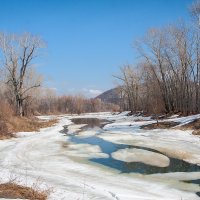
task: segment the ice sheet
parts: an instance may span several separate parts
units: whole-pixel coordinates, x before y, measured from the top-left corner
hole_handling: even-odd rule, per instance
[[[152,152],[146,150],[140,149],[130,148],[132,149],[125,149],[119,150],[113,153],[112,152],[112,157],[118,160],[124,161],[127,162],[141,162],[149,165],[161,167],[166,167],[168,166],[170,161],[169,158],[163,155],[158,153]]]

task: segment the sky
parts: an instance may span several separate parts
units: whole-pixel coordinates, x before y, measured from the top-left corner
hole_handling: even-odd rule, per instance
[[[149,28],[156,27],[161,27],[175,22],[181,19],[189,20],[188,6],[192,3],[192,0],[0,0],[0,31],[8,33],[20,33],[29,32],[40,37],[46,42],[47,47],[36,64],[36,68],[38,72],[44,75],[44,87],[49,87],[55,90],[59,94],[82,94],[88,97],[94,97],[100,93],[116,86],[116,81],[112,76],[119,74],[119,68],[125,64],[129,64],[136,63],[138,59],[137,53],[133,46],[135,40],[142,37]]]

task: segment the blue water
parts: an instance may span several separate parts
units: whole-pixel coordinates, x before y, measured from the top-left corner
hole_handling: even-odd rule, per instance
[[[142,149],[162,154],[162,153],[150,148],[140,147],[131,145],[117,144],[107,141],[97,137],[98,136],[93,136],[85,138],[81,138],[76,136],[70,136],[70,138],[71,142],[79,144],[84,144],[97,145],[101,148],[102,152],[108,155],[110,157],[106,158],[91,158],[90,161],[93,162],[115,169],[119,170],[122,173],[129,173],[131,172],[145,174],[163,173],[174,172],[189,172],[200,171],[200,166],[193,164],[188,163],[182,160],[177,159],[169,157],[170,161],[170,165],[167,167],[158,167],[149,165],[139,162],[126,162],[114,159],[111,155],[112,153],[121,149],[132,148]]]
[[[123,149],[130,148],[134,148],[147,150],[152,152],[156,152],[162,154],[164,153],[162,153],[153,149],[139,146],[120,144],[113,143],[102,139],[98,137],[98,134],[100,134],[104,132],[104,129],[99,129],[97,135],[82,138],[75,135],[68,136],[70,137],[70,141],[77,144],[83,144],[98,145],[101,149],[102,152],[108,155],[108,158],[91,158],[90,161],[102,165],[115,169],[119,170],[122,173],[132,173],[130,172],[145,174],[165,173],[172,172],[193,172],[200,171],[200,166],[186,162],[185,161],[169,157],[170,161],[170,162],[169,166],[165,167],[159,167],[153,166],[139,162],[126,162],[114,159],[111,155],[114,152]],[[72,123],[73,122],[77,124],[88,124],[88,126],[82,128],[86,131],[88,129],[94,128],[99,127],[97,128],[102,128],[102,124],[104,125],[109,122],[105,121],[102,121],[98,119],[85,118],[81,119],[80,118],[78,119],[72,119]]]

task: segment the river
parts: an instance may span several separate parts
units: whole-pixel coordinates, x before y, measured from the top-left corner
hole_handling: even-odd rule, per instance
[[[200,161],[200,138],[191,134],[192,131],[184,131],[173,129],[141,130],[140,126],[154,122],[148,118],[128,117],[122,114],[118,115],[114,115],[110,113],[96,113],[77,116],[64,115],[62,116],[53,116],[59,119],[59,123],[52,127],[43,129],[38,133],[18,133],[18,138],[8,140],[0,141],[0,174],[3,182],[13,177],[22,184],[30,185],[40,178],[41,182],[40,187],[52,187],[53,191],[48,199],[85,200],[93,199],[110,200],[200,200],[199,194],[200,190],[200,169],[199,165]],[[40,118],[47,119],[52,118],[49,116]],[[183,121],[187,119],[179,119]]]

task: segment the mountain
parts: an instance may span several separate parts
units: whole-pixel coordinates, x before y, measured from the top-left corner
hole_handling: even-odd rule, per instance
[[[96,98],[97,100],[97,98],[102,100],[104,102],[109,103],[120,104],[120,99],[121,101],[119,90],[119,88],[115,88],[108,90],[97,96]]]

